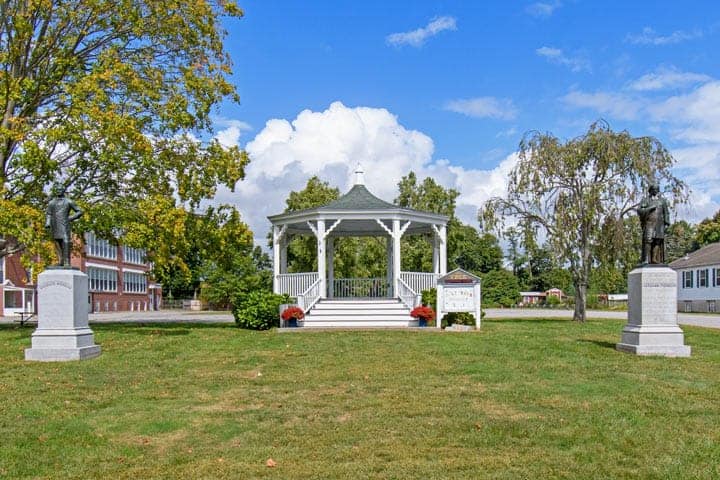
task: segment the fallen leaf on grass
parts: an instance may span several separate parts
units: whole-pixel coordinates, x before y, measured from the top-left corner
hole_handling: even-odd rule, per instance
[[[269,458],[266,462],[266,466],[271,468],[276,467],[277,463],[271,458]]]

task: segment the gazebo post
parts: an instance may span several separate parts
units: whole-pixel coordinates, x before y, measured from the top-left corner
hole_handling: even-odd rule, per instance
[[[394,297],[393,282],[393,248],[392,237],[388,236],[386,239],[386,253],[387,265],[386,272],[388,289],[387,296],[391,298]]]
[[[281,231],[279,226],[273,224],[273,231],[272,229],[273,237],[273,293],[279,293],[279,284],[280,264],[280,260],[281,256],[280,253],[281,248],[280,243],[281,238],[280,233]]]
[[[439,229],[439,233],[440,249],[439,251],[440,269],[439,273],[444,276],[447,272],[447,229],[446,225],[441,225]]]
[[[440,248],[438,236],[436,233],[433,233],[432,239],[433,257],[433,273],[439,276],[440,272]]]
[[[320,298],[327,298],[326,265],[327,258],[326,249],[325,219],[317,219],[317,233],[316,231],[317,241],[317,256],[318,272],[320,283]]]
[[[401,262],[401,242],[400,219],[393,219],[392,238],[392,276],[393,296],[397,296],[399,291],[399,285]]]
[[[327,239],[328,279],[328,298],[334,298],[334,251],[335,237],[329,236]]]

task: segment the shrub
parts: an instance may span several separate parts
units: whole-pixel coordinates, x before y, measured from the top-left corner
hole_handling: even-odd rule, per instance
[[[475,326],[476,323],[474,314],[467,312],[451,312],[444,315],[441,323],[441,327],[446,327],[454,324],[463,325]]]
[[[237,325],[241,328],[257,330],[265,330],[275,327],[279,327],[279,307],[284,303],[290,303],[290,298],[286,295],[278,295],[265,290],[256,290],[250,292],[241,299],[233,311],[233,314]]]
[[[421,291],[422,304],[428,306],[435,308],[437,303],[437,291],[436,287],[431,289]]]

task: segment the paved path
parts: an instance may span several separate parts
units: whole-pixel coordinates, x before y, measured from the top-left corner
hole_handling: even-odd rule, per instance
[[[94,313],[89,315],[90,324],[115,323],[235,323],[231,312],[200,312],[180,310],[163,310],[161,311]],[[505,318],[571,318],[574,313],[570,310],[536,308],[485,309],[487,319]],[[678,313],[679,324],[720,329],[720,315],[693,313]],[[622,311],[590,310],[587,318],[600,319],[627,319],[627,312]],[[16,317],[15,316],[0,317],[0,324],[13,323]]]
[[[487,319],[497,318],[540,318],[544,317],[567,318],[572,318],[573,312],[572,310],[538,308],[510,308],[506,309],[485,309]],[[678,323],[682,325],[689,325],[720,329],[720,315],[714,314],[690,313],[678,313]],[[627,319],[627,311],[588,310],[587,314],[588,318],[595,319]]]

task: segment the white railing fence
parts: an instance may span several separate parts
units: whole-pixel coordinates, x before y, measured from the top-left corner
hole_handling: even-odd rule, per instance
[[[421,304],[421,295],[408,286],[401,277],[398,282],[398,295],[402,302],[410,309],[412,309]]]
[[[383,278],[338,278],[333,280],[332,289],[332,297],[339,298],[387,298],[389,291],[389,287],[387,279]]]
[[[320,298],[321,292],[320,285],[321,283],[319,277],[307,290],[297,295],[296,294],[298,306],[306,313],[315,305]]]
[[[300,273],[280,274],[277,276],[278,282],[278,293],[283,294],[287,294],[292,297],[297,297],[305,292],[315,283],[319,280],[319,274],[316,272],[311,272],[309,273]]]
[[[425,290],[436,288],[439,275],[434,273],[414,272],[400,272],[400,280],[404,282],[407,286],[415,292],[420,293]]]

